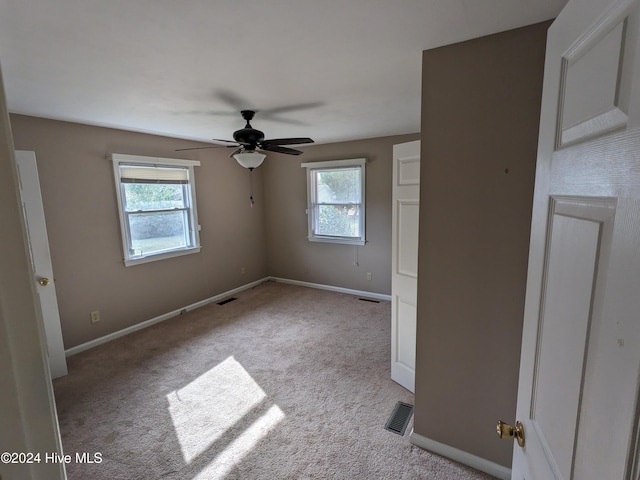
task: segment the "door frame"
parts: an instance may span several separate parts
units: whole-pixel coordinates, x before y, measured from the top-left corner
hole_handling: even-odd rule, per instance
[[[0,357],[3,361],[3,387],[0,393],[0,408],[2,412],[13,412],[3,416],[0,440],[2,450],[20,452],[55,452],[62,456],[62,446],[53,390],[49,369],[47,365],[43,326],[38,317],[37,299],[29,261],[25,227],[20,204],[13,142],[0,67],[0,174],[0,220],[3,226],[3,247],[0,251],[0,263],[8,267],[0,269],[0,353]],[[66,476],[64,462],[45,463],[35,464],[2,464],[2,474],[8,478],[65,480]]]

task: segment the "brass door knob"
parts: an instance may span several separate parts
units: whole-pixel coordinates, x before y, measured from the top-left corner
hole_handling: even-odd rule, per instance
[[[525,439],[524,428],[523,424],[519,421],[516,422],[516,426],[515,428],[507,424],[502,421],[498,421],[496,429],[497,429],[497,433],[500,438],[505,438],[509,439],[514,438],[516,439],[520,447],[524,447],[525,443]]]
[[[45,286],[49,285],[50,280],[46,277],[43,277],[39,279],[38,282],[41,286]]]

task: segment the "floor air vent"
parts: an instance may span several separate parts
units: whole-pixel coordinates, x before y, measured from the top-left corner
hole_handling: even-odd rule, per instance
[[[228,298],[219,302],[216,303],[219,305],[224,305],[233,301],[237,300],[237,298],[233,297],[229,297],[231,298]]]
[[[392,414],[385,426],[385,429],[397,434],[403,436],[413,412],[413,405],[402,402],[397,402]]]
[[[359,300],[374,303],[380,303],[380,301],[379,300],[364,298],[360,297]]]

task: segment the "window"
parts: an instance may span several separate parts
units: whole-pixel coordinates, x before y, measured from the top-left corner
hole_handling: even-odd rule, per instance
[[[365,241],[365,159],[354,159],[322,162],[305,163],[301,166],[307,168],[308,196],[307,214],[308,218],[308,240],[313,241],[363,245]]]
[[[195,195],[194,174],[194,166],[200,166],[197,161],[113,154],[112,158],[120,218],[125,265],[128,266],[200,251]]]

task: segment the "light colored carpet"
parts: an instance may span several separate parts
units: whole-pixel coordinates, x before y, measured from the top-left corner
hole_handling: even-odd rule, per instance
[[[390,302],[369,303],[349,295],[269,282],[236,295],[237,300],[220,307],[214,303],[69,358],[69,375],[53,381],[64,450],[75,458],[67,467],[69,480],[192,479],[486,479],[493,478],[410,445],[407,432],[403,437],[383,429],[398,400],[413,404],[413,395],[390,380]],[[75,462],[76,452],[101,453],[102,463]]]

